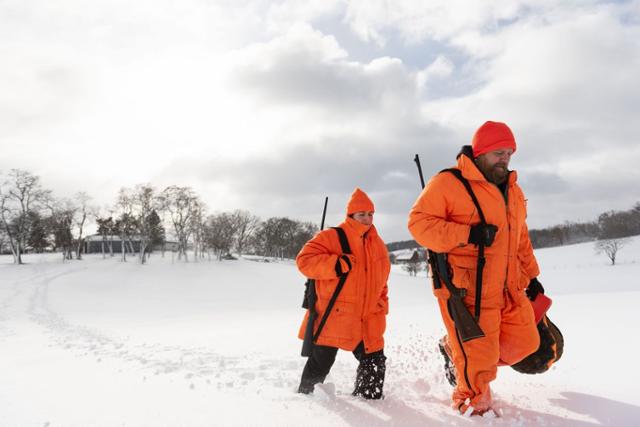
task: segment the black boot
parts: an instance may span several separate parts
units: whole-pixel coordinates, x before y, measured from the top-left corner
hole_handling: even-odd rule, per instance
[[[314,389],[314,387],[316,383],[307,381],[303,378],[300,384],[297,392],[300,393],[305,394],[309,394],[313,393]]]
[[[457,385],[457,382],[455,374],[455,368],[450,355],[450,349],[447,340],[447,336],[441,338],[438,344],[439,349],[444,359],[444,364],[445,376],[450,385],[454,387]]]
[[[333,347],[315,345],[311,355],[308,359],[303,370],[301,381],[298,389],[298,393],[307,394],[313,393],[315,384],[323,383],[330,370],[335,360],[338,349]]]
[[[383,390],[386,367],[386,358],[382,352],[364,356],[358,365],[354,390],[352,395],[356,396],[360,396],[366,399],[381,399],[383,396]]]

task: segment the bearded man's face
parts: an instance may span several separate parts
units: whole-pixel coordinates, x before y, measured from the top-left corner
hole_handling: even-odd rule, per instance
[[[503,148],[482,154],[475,159],[476,164],[487,179],[491,182],[497,185],[501,184],[505,181],[508,174],[508,167],[511,156],[513,154],[513,150],[509,148]]]

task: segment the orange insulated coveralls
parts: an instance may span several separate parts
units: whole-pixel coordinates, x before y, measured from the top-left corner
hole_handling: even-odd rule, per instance
[[[329,229],[319,232],[313,239],[306,243],[296,259],[299,270],[307,277],[315,280],[318,300],[316,306],[318,314],[314,330],[316,330],[339,280],[336,270],[336,263],[341,262],[341,271],[349,271],[348,277],[316,344],[353,351],[359,343],[363,341],[365,353],[372,353],[384,349],[383,335],[386,327],[386,315],[388,311],[388,295],[387,281],[390,270],[390,263],[386,247],[373,225],[366,226],[348,216],[340,226],[345,232],[352,252],[351,261],[351,271],[345,262],[339,259],[342,252],[339,239],[335,230]],[[373,206],[364,192],[357,190],[352,196],[347,209],[348,213],[361,209],[373,210]],[[308,317],[307,312],[299,330],[299,338],[303,339]]]
[[[449,293],[444,285],[434,290],[447,332],[456,374],[457,384],[453,392],[453,406],[464,413],[470,407],[481,413],[491,407],[490,382],[495,379],[498,365],[516,363],[535,351],[539,345],[539,336],[534,319],[533,309],[524,291],[531,279],[539,275],[539,270],[528,234],[526,222],[526,201],[522,191],[516,182],[517,174],[513,171],[509,173],[504,194],[497,186],[486,179],[471,157],[462,153],[458,158],[457,167],[468,181],[479,202],[488,223],[498,227],[493,245],[485,248],[486,265],[483,272],[479,323],[486,336],[463,343],[458,338],[453,321],[448,312],[447,303]],[[408,225],[410,232],[418,243],[436,252],[447,253],[454,286],[468,290],[464,302],[472,314],[475,309],[478,247],[467,242],[471,226],[480,223],[480,217],[472,200],[462,183],[451,173],[443,172],[431,178],[411,209]]]

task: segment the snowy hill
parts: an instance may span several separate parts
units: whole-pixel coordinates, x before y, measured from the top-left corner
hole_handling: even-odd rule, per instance
[[[385,350],[389,359],[384,401],[370,402],[350,396],[357,361],[349,354],[341,351],[324,388],[311,397],[294,393],[304,363],[296,333],[304,312],[300,307],[304,280],[291,262],[261,263],[247,260],[182,264],[154,255],[146,266],[98,257],[62,264],[58,256],[25,256],[26,266],[11,266],[11,257],[0,256],[0,426],[326,426],[386,426],[467,425],[471,422],[448,409],[450,387],[443,378],[441,357],[434,346],[444,330],[424,272],[414,279],[395,265],[389,283],[391,304]],[[611,267],[607,258],[594,252],[592,243],[536,251],[542,270],[540,279],[555,302],[549,315],[565,334],[565,356],[548,374],[525,376],[502,367],[492,389],[503,417],[474,419],[479,425],[530,426],[635,426],[640,418],[640,390],[634,369],[637,357],[635,311],[640,303],[640,238],[636,237],[619,254],[618,266]]]

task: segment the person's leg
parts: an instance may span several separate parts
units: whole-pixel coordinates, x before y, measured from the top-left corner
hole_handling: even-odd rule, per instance
[[[333,347],[315,345],[311,355],[308,359],[303,370],[301,381],[298,390],[299,393],[309,394],[313,392],[315,384],[323,383],[331,368],[335,360],[338,349]]]
[[[471,340],[464,343],[458,338],[454,323],[449,313],[447,300],[439,297],[438,301],[445,326],[447,330],[451,356],[455,369],[456,385],[452,394],[452,406],[464,414],[469,407],[473,407],[475,413],[481,414],[491,407],[491,393],[489,385],[496,377],[499,354],[500,319],[500,309],[482,309],[480,316],[480,325],[486,337]],[[468,308],[473,311],[473,306]]]
[[[383,350],[378,351],[368,354],[364,352],[364,344],[361,342],[353,352],[354,355],[359,362],[356,375],[354,390],[352,395],[359,396],[369,399],[379,399],[383,397],[383,391],[386,369],[386,357]]]
[[[513,301],[509,294],[505,292],[505,306],[503,307],[501,315],[502,319],[500,327],[500,365],[511,365],[520,361],[537,350],[540,344],[540,337],[535,323],[535,319],[533,309],[528,300],[522,300],[519,304]]]

